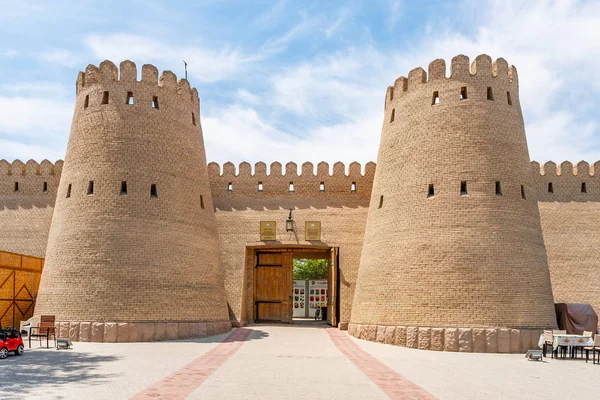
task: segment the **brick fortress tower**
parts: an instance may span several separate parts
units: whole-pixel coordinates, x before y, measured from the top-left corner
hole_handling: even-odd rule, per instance
[[[121,62],[120,71],[109,61],[104,61],[99,68],[92,65],[78,75],[76,105],[50,232],[45,264],[35,311],[36,315],[56,315],[60,336],[83,341],[136,341],[207,336],[227,331],[231,328],[226,303],[214,209],[208,180],[206,159],[200,122],[198,92],[184,79],[178,80],[171,71],[163,71],[159,81],[157,69],[151,65],[142,66],[142,80],[138,82],[136,65],[129,61]]]
[[[519,99],[517,73],[503,58],[492,62],[488,55],[479,55],[470,67],[467,56],[460,55],[452,58],[450,78],[445,78],[446,66],[444,60],[435,60],[429,66],[428,74],[421,68],[412,69],[407,78],[401,77],[386,92],[384,122],[349,330],[351,334],[363,338],[423,349],[487,352],[516,352],[536,347],[540,329],[556,327],[551,286],[537,203],[533,189],[530,163]]]

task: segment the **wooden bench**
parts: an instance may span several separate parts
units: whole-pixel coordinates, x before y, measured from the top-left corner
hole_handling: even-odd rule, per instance
[[[38,326],[32,327],[29,336],[29,348],[31,348],[31,337],[38,337],[41,345],[41,339],[45,337],[47,341],[47,348],[49,348],[49,339],[51,335],[56,344],[55,323],[55,316],[42,315],[40,318],[40,322]]]

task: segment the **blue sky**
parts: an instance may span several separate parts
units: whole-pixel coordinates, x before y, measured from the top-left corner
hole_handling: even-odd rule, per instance
[[[531,158],[538,161],[595,161],[600,159],[600,81],[596,72],[600,63],[600,1],[520,1],[516,0],[414,1],[393,0],[343,1],[190,1],[0,1],[0,159],[58,159],[64,157],[74,103],[74,85],[77,72],[108,58],[117,64],[127,58],[139,64],[150,63],[183,76],[183,60],[187,60],[190,83],[198,88],[201,99],[201,115],[208,159],[220,162],[292,161],[365,162],[376,159],[386,87],[416,66],[426,67],[430,61],[465,54],[472,58],[482,53],[504,58],[519,70],[520,92]]]

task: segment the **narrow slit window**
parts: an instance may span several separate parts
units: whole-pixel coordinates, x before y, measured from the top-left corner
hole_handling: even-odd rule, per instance
[[[134,103],[134,97],[132,92],[127,92],[126,104],[129,105],[133,105]]]
[[[381,209],[383,205],[383,200],[384,198],[382,194],[380,197],[378,208],[379,209]]]
[[[152,198],[156,198],[158,197],[157,192],[157,185],[155,184],[151,184],[150,193],[150,197]]]
[[[394,88],[392,87],[390,87],[390,101],[392,101],[394,96]]]
[[[289,192],[292,193],[294,192],[294,184],[293,182],[289,182]]]
[[[440,100],[439,96],[439,92],[434,90],[432,100],[432,105],[436,105],[439,104]]]
[[[487,100],[493,101],[494,99],[492,87],[487,87]]]
[[[195,115],[192,111],[192,123],[195,127],[196,125],[196,120]]]
[[[19,182],[15,182],[14,185],[14,192],[18,192],[19,190]]]
[[[228,192],[232,192],[233,189],[232,182],[229,182],[228,185],[227,190]]]
[[[464,100],[468,99],[467,87],[465,86],[466,87],[461,87],[460,96],[460,100]]]
[[[430,198],[434,197],[435,194],[434,189],[434,184],[429,184],[428,187],[428,192],[427,197]]]
[[[109,104],[109,93],[108,91],[104,91],[103,93],[102,104]]]
[[[263,192],[263,184],[262,182],[258,182],[258,192]]]
[[[356,192],[356,182],[352,182],[351,187],[351,192],[354,192],[352,193]]]
[[[159,109],[159,105],[158,98],[157,96],[153,96],[152,103],[152,108],[159,110],[157,109]]]
[[[205,207],[204,200],[202,195],[200,195],[200,203],[201,209],[205,209]]]
[[[94,193],[94,181],[89,181],[88,185],[87,194],[88,195],[93,195]]]
[[[120,195],[123,196],[127,195],[128,190],[127,186],[127,182],[122,180],[121,185]]]
[[[43,182],[43,192],[48,192],[48,186],[47,182]]]
[[[466,196],[468,195],[467,186],[467,182],[465,181],[461,181],[460,188],[460,195],[462,196]]]
[[[554,183],[550,182],[548,184],[548,193],[554,193],[553,184]]]
[[[89,104],[89,95],[86,95],[85,97],[84,104],[84,108],[88,108]]]
[[[587,191],[586,182],[582,182],[581,185],[581,193],[587,193]]]
[[[501,183],[500,181],[496,181],[495,184],[495,192],[496,196],[502,196],[502,192]]]
[[[325,186],[324,182],[321,182],[319,188],[320,192],[324,192],[325,190]]]
[[[70,198],[71,194],[72,184],[69,184],[68,187],[67,191],[66,198]]]
[[[392,122],[394,122],[395,116],[395,109],[392,109],[390,120],[390,124]]]
[[[521,195],[522,199],[526,200],[524,199],[526,199],[526,195],[524,185],[521,185]]]
[[[507,91],[507,99],[508,105],[512,105],[512,102],[511,95],[509,91]]]

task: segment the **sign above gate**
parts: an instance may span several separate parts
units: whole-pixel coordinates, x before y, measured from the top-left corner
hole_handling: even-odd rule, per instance
[[[276,222],[274,221],[260,221],[260,240],[263,241],[272,241],[276,240]]]
[[[319,221],[306,221],[305,224],[305,240],[308,241],[320,241],[321,239],[321,222]]]

